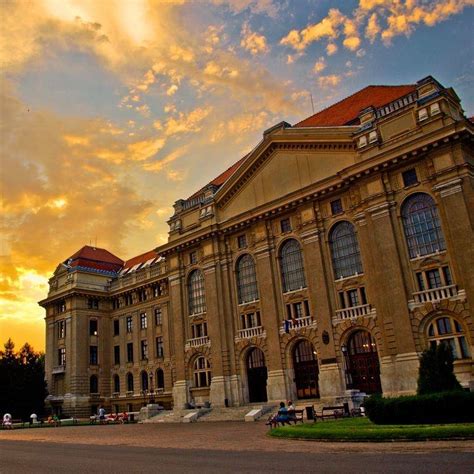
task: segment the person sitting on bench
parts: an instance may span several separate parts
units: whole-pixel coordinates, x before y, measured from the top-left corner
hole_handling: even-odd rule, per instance
[[[288,410],[286,407],[284,402],[280,402],[280,407],[277,414],[269,420],[269,423],[272,428],[276,428],[280,422],[283,426],[286,423],[290,424],[290,419],[288,414]]]

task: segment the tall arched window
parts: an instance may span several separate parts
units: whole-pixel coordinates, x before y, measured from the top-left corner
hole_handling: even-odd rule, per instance
[[[148,374],[146,371],[142,371],[140,374],[141,382],[141,387],[143,391],[148,390]]]
[[[402,220],[410,258],[431,254],[445,249],[445,242],[436,205],[432,197],[427,194],[421,193],[416,193],[407,198],[403,204],[402,209]]]
[[[239,258],[236,267],[236,272],[238,296],[239,305],[240,304],[254,301],[258,299],[258,292],[256,272],[255,264],[253,259],[248,253]]]
[[[163,390],[165,388],[164,373],[162,369],[160,367],[156,372],[156,377],[157,389],[161,389]]]
[[[98,379],[96,375],[92,375],[90,378],[90,393],[98,393]]]
[[[194,381],[195,387],[206,387],[210,386],[211,380],[210,362],[203,356],[199,356],[195,361],[193,366],[194,376]]]
[[[428,341],[431,347],[440,344],[446,344],[451,348],[454,359],[462,359],[469,358],[470,356],[468,345],[461,324],[455,319],[450,316],[444,316],[438,318],[431,323],[428,328]]]
[[[301,249],[299,243],[293,239],[288,239],[282,246],[280,250],[280,265],[283,288],[283,292],[287,292],[307,287],[306,286],[303,261]]]
[[[120,380],[119,375],[115,374],[113,378],[113,380],[114,392],[119,393],[120,391]]]
[[[336,224],[332,229],[330,233],[329,240],[334,271],[334,275],[336,279],[362,273],[363,271],[358,242],[354,227],[349,221],[343,221]]]
[[[203,275],[201,271],[196,269],[197,270],[192,271],[188,279],[188,299],[189,315],[198,314],[202,313],[206,311],[205,290],[204,285],[204,279]]]
[[[134,380],[133,375],[132,373],[128,373],[127,376],[127,391],[129,391],[133,392],[134,390]]]

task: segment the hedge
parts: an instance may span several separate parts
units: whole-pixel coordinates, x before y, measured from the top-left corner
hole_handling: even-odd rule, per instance
[[[366,414],[373,423],[378,424],[429,424],[474,422],[474,393],[462,391],[453,391],[425,395],[405,396],[393,398],[384,398],[380,396],[371,396],[364,403]]]

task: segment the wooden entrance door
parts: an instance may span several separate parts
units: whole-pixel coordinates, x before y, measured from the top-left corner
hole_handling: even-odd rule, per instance
[[[314,347],[308,340],[302,340],[296,344],[293,353],[293,362],[295,377],[295,381],[298,399],[317,398],[319,395],[318,376],[319,372],[317,359],[315,353]]]
[[[267,401],[267,393],[266,389],[267,381],[267,369],[265,365],[265,360],[263,352],[257,348],[252,348],[248,354],[247,359],[247,371],[249,395],[249,403],[263,402]]]
[[[350,378],[349,388],[357,389],[368,394],[377,393],[382,393],[380,378],[380,367],[376,345],[368,331],[360,330],[353,333],[348,342],[348,352],[346,361]]]

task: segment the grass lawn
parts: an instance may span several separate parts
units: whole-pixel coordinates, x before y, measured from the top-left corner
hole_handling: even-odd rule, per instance
[[[321,421],[310,423],[281,427],[271,430],[270,435],[281,438],[295,438],[313,440],[344,441],[381,441],[404,440],[416,441],[461,438],[474,439],[474,423],[435,425],[375,425],[367,417],[337,420]]]

